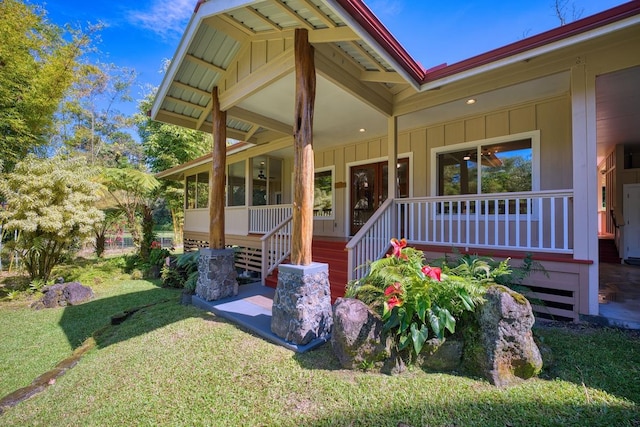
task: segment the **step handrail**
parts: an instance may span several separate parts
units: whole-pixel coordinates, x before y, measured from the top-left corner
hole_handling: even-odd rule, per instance
[[[266,277],[274,271],[276,267],[290,255],[291,251],[291,228],[292,216],[291,214],[270,231],[261,237],[262,262],[261,273],[263,282]]]
[[[366,274],[365,266],[368,261],[373,261],[382,257],[388,250],[390,246],[390,241],[395,235],[397,228],[397,222],[393,217],[395,212],[393,208],[394,204],[394,198],[388,198],[383,203],[346,245],[345,249],[348,253],[348,281],[362,277]]]

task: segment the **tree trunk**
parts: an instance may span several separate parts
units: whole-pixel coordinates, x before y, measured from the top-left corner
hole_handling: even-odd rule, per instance
[[[209,199],[210,209],[210,220],[209,247],[212,249],[223,249],[225,246],[225,220],[224,216],[225,198],[226,151],[226,111],[220,111],[220,105],[218,95],[218,88],[214,86],[212,94],[212,111],[213,133],[212,171],[210,181],[210,195]]]
[[[297,265],[309,265],[312,261],[313,211],[314,189],[313,121],[316,80],[314,58],[314,48],[308,43],[308,32],[304,29],[296,29],[294,46],[295,58],[296,92],[294,126],[294,194],[292,220],[292,238],[291,263]]]

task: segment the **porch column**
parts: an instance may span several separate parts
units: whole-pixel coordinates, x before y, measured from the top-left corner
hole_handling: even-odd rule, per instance
[[[226,149],[226,111],[220,111],[220,105],[218,95],[218,88],[214,87],[212,93],[212,114],[213,132],[212,167],[210,175],[209,198],[209,248],[201,249],[198,264],[198,279],[196,287],[197,296],[207,301],[216,300],[236,295],[238,291],[237,274],[235,268],[234,250],[225,248],[225,219],[224,215],[225,203]]]
[[[398,132],[397,125],[398,121],[397,116],[392,116],[388,118],[388,193],[388,198],[395,198],[398,196],[397,191],[397,181],[398,175],[397,171],[398,149]]]
[[[226,147],[226,111],[221,111],[218,95],[218,88],[214,86],[212,94],[212,111],[213,133],[212,162],[212,166],[210,182],[209,205],[210,218],[209,235],[209,247],[213,249],[223,249],[225,246],[225,219],[224,215],[225,203]]]
[[[292,232],[291,263],[297,265],[309,265],[312,261],[313,209],[314,191],[313,117],[315,97],[316,79],[314,57],[314,48],[308,43],[308,30],[300,29],[295,29],[295,70],[296,84],[294,130],[294,191],[292,215]]]
[[[333,322],[328,271],[328,264],[312,262],[311,248],[313,235],[314,161],[312,144],[313,140],[313,115],[316,83],[314,57],[314,48],[308,43],[308,30],[296,29],[294,42],[296,87],[294,129],[294,191],[292,221],[291,265],[279,265],[278,282],[273,300],[271,324],[271,332],[297,345],[305,345],[318,340],[323,341],[328,339]]]
[[[398,196],[397,192],[398,186],[397,187],[398,172],[397,168],[398,152],[398,131],[397,126],[398,120],[397,116],[394,115],[388,118],[388,134],[387,138],[388,150],[388,168],[387,197],[394,199]],[[396,209],[392,209],[391,214],[391,235],[394,237],[399,239],[405,237],[398,235],[400,231],[398,227],[398,221]]]
[[[574,191],[573,222],[573,237],[574,259],[594,261],[588,267],[588,283],[580,283],[581,288],[579,306],[580,313],[594,315],[598,315],[598,287],[599,283],[598,270],[598,203],[597,165],[596,111],[595,102],[595,75],[587,69],[584,63],[579,63],[571,69],[572,123],[573,187]]]

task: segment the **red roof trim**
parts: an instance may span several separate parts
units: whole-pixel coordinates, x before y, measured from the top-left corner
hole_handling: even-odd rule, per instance
[[[398,41],[364,3],[360,0],[335,0],[351,17],[355,19],[362,28],[374,38],[386,52],[390,54],[393,59],[418,83],[422,81],[425,73],[423,68],[418,62],[414,60]]]
[[[496,49],[439,69],[434,70],[425,74],[422,84],[455,74],[496,61],[567,38],[622,20],[640,13],[640,0],[636,0],[568,24]]]

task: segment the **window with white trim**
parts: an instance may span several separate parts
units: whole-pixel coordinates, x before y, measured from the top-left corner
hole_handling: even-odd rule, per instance
[[[333,189],[334,179],[333,172],[334,170],[332,166],[331,168],[327,168],[317,169],[314,174],[314,201],[313,214],[316,219],[334,219],[334,194]]]

